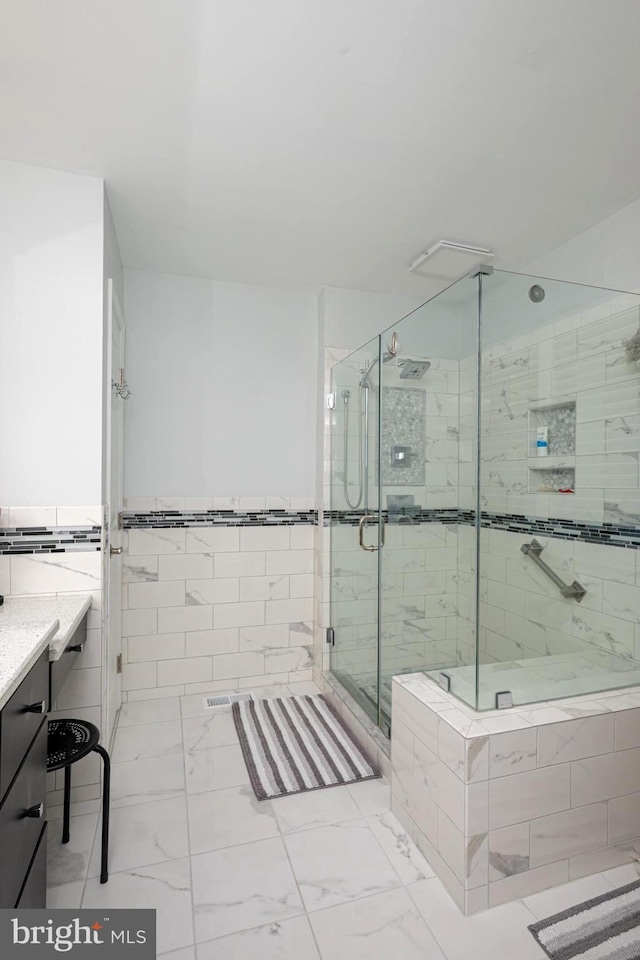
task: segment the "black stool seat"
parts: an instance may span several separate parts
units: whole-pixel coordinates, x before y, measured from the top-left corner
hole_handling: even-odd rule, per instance
[[[100,882],[105,883],[108,879],[108,848],[109,826],[110,780],[110,759],[107,750],[99,743],[100,731],[95,725],[87,721],[63,718],[48,721],[47,760],[47,772],[64,769],[64,795],[62,843],[67,843],[70,838],[71,765],[94,751],[102,757],[104,768],[102,806],[102,841]]]
[[[60,769],[80,759],[92,751],[99,742],[100,733],[97,727],[89,722],[72,719],[50,720],[48,726],[47,757],[47,768],[49,772]]]

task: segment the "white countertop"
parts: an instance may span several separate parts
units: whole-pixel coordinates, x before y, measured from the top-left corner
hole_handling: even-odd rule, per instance
[[[1,709],[48,645],[50,661],[59,659],[70,637],[91,605],[91,596],[66,595],[61,597],[51,596],[7,598],[0,608],[0,705]]]

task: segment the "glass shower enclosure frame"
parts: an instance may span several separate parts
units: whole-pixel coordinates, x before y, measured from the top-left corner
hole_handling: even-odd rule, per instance
[[[640,545],[640,299],[638,295],[483,268],[461,279],[333,367],[330,460],[331,672],[377,725],[390,732],[392,676],[422,672],[477,711],[592,693],[640,683],[640,588],[636,587],[635,559]]]

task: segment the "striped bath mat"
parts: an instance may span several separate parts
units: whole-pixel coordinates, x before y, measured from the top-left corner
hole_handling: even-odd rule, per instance
[[[260,800],[283,796],[380,777],[380,773],[361,749],[322,695],[313,695],[234,703],[232,709],[236,729],[255,796]]]
[[[640,880],[595,898],[529,926],[533,935],[548,956],[554,960],[626,960],[637,960],[640,956]]]

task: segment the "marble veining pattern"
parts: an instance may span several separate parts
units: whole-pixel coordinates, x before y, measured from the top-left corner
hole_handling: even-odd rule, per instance
[[[471,914],[612,866],[636,861],[640,844],[640,817],[637,812],[640,783],[637,766],[640,743],[635,714],[640,714],[639,688],[618,696],[605,693],[499,711],[475,712],[423,675],[394,677],[392,740],[392,809],[464,913]],[[472,782],[460,758],[465,755],[457,739],[468,746],[477,743],[480,756],[487,756]],[[422,741],[435,724],[437,736],[429,735],[429,748]]]
[[[131,736],[121,740],[120,758],[143,751],[147,756],[135,761],[114,759],[113,787],[128,786],[130,805],[112,819],[114,854],[108,887],[98,884],[95,856],[89,858],[99,826],[97,801],[73,803],[70,845],[60,845],[61,807],[50,809],[49,907],[152,907],[158,910],[158,955],[165,960],[195,960],[196,946],[199,960],[242,960],[257,953],[266,960],[366,960],[388,957],[390,950],[410,960],[459,960],[472,955],[485,960],[508,954],[530,960],[540,957],[527,928],[544,908],[534,897],[509,904],[483,918],[463,917],[411,836],[390,811],[388,787],[380,781],[335,788],[283,800],[279,809],[275,800],[277,831],[263,839],[249,839],[235,826],[225,845],[197,853],[202,835],[189,837],[185,787],[175,780],[175,771],[158,772],[154,788],[176,791],[166,799],[150,796],[143,776],[135,783],[130,778],[131,765],[184,758],[187,768],[196,754],[207,758],[198,787],[208,797],[228,795],[229,751],[237,748],[232,718],[225,709],[213,715],[204,713],[199,694],[125,704],[118,731],[131,730]],[[523,876],[522,861],[528,854],[525,838],[516,833],[521,824],[485,835],[473,834],[468,845],[472,866],[468,879],[475,883],[488,868],[491,879]],[[552,891],[564,908],[633,878],[613,873],[591,877],[587,895],[582,881]],[[175,747],[176,722],[182,718],[183,753],[162,754]],[[486,906],[482,887],[471,887],[468,894],[476,909]],[[233,826],[232,803],[225,821]],[[344,837],[345,851],[335,848]],[[362,859],[351,862],[356,850]],[[259,816],[247,810],[243,817]]]

